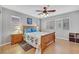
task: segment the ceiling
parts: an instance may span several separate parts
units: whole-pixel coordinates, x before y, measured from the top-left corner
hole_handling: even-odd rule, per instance
[[[3,5],[3,7],[16,11],[26,14],[30,15],[34,17],[41,18],[45,18],[43,17],[42,17],[38,15],[40,13],[35,11],[38,10],[40,10],[45,6],[47,5]],[[79,6],[77,5],[49,5],[48,9],[56,9],[56,12],[52,12],[48,14],[49,15],[45,17],[47,17],[56,15],[60,14],[74,11],[79,10]]]

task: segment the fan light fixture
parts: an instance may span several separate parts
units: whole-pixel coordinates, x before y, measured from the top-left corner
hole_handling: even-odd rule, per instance
[[[49,16],[49,14],[47,14],[43,13],[43,14],[38,15],[38,18],[41,18]]]
[[[37,15],[40,15],[42,17],[47,17],[49,13],[55,12],[57,10],[53,9],[48,9],[48,7],[43,7],[43,9],[41,10],[36,10],[36,12],[41,12]]]

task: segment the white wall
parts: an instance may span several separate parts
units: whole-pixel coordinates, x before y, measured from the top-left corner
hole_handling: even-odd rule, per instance
[[[51,32],[55,31],[56,33],[56,38],[60,39],[64,39],[69,40],[69,32],[78,32],[79,34],[79,11],[75,11],[73,12],[67,13],[55,16],[50,17],[43,19],[42,18],[42,23],[43,27],[42,25],[42,30],[48,31],[50,30],[46,29],[46,25],[45,22],[48,21],[52,21],[50,20],[55,21],[55,29],[50,31],[53,31]],[[60,20],[61,20],[62,23],[62,19],[66,19],[64,18],[69,18],[69,30],[66,30],[60,29],[56,27],[57,25],[57,21]]]
[[[29,17],[33,19],[33,24],[34,22],[39,25],[40,25],[39,20],[38,19],[25,14],[24,14],[14,11],[4,8],[2,8],[3,13],[2,11],[3,16],[2,19],[3,20],[2,25],[3,29],[2,27],[3,31],[2,40],[1,45],[6,44],[11,42],[11,35],[15,30],[15,24],[14,26],[11,22],[11,16],[17,16],[21,18],[20,24],[24,24],[28,22],[26,22],[27,17]]]
[[[2,37],[2,9],[0,5],[0,43],[1,45]]]
[[[68,32],[78,32],[79,34],[79,10],[78,12],[70,14],[70,31]]]

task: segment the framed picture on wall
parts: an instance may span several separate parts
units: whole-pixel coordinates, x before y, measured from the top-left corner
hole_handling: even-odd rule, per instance
[[[32,18],[27,18],[27,24],[32,24]]]

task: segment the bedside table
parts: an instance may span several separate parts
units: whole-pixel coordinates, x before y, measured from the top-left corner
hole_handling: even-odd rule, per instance
[[[11,43],[14,44],[19,43],[23,41],[23,34],[12,34],[11,37]]]

